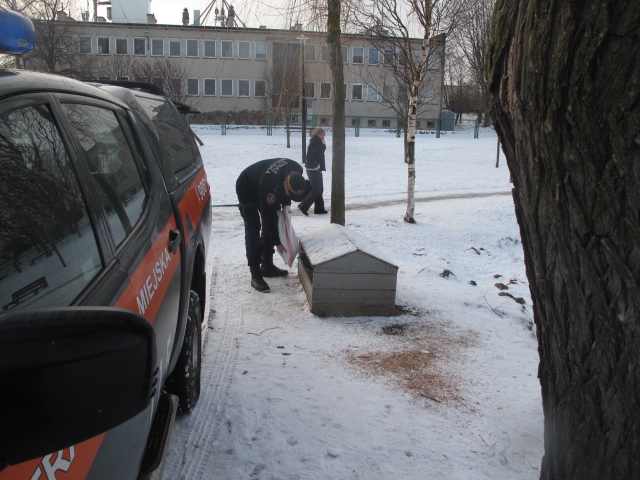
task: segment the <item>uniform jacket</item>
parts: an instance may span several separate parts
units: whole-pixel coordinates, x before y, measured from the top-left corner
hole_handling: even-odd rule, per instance
[[[325,153],[326,147],[325,143],[321,138],[316,135],[313,135],[310,140],[308,147],[305,165],[307,169],[315,169],[319,166],[320,171],[326,171],[325,164]]]
[[[293,171],[303,174],[303,168],[295,161],[283,158],[262,160],[248,167],[239,175],[236,185],[236,190],[241,206],[254,205],[258,207],[262,221],[262,228],[268,233],[275,246],[280,244],[278,232],[278,218],[277,213],[283,205],[291,205],[291,199],[285,192],[283,184],[287,175]]]

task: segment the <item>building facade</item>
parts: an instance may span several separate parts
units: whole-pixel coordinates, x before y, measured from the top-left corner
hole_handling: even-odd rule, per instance
[[[136,80],[131,72],[131,65],[150,65],[158,61],[168,61],[185,74],[182,84],[185,94],[184,100],[202,112],[237,112],[245,110],[263,112],[268,115],[280,112],[274,99],[275,78],[284,74],[300,79],[300,72],[283,72],[282,64],[273,60],[279,48],[288,45],[293,57],[288,65],[302,69],[301,52],[304,52],[304,82],[308,117],[314,125],[331,125],[333,91],[326,34],[294,28],[285,30],[212,26],[98,22],[74,22],[73,30],[77,35],[78,54],[95,56],[96,71],[99,78],[115,80]],[[347,126],[395,128],[397,115],[385,100],[400,90],[388,64],[393,60],[389,51],[374,48],[364,35],[342,34]],[[444,54],[444,36],[430,42],[433,46],[418,117],[427,122],[421,128],[435,128],[435,122],[441,117],[442,101]],[[290,114],[292,123],[299,123],[300,108],[298,104]],[[419,55],[422,40],[416,38],[414,55]]]

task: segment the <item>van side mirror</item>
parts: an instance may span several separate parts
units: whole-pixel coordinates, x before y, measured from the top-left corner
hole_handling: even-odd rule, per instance
[[[146,319],[134,312],[118,308],[90,307],[68,307],[66,308],[22,310],[0,315],[0,383],[4,391],[0,398],[0,467],[24,462],[62,449],[96,436],[119,425],[145,410],[149,406],[158,386],[154,330]]]

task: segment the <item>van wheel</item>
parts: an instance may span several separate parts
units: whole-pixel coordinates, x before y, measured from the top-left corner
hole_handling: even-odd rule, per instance
[[[190,293],[188,315],[184,339],[177,363],[174,370],[168,377],[165,385],[168,392],[177,395],[179,400],[177,411],[178,416],[190,413],[196,405],[200,395],[201,359],[201,327],[202,313],[198,294],[193,289]]]

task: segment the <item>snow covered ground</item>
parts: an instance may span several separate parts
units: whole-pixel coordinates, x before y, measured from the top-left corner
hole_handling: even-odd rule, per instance
[[[237,208],[214,206],[212,238],[209,259],[211,269],[210,326],[204,352],[201,400],[192,414],[177,421],[165,467],[164,479],[290,480],[537,479],[543,450],[543,419],[537,371],[538,359],[529,290],[504,156],[496,169],[496,134],[485,128],[475,140],[470,126],[452,133],[418,135],[416,147],[416,225],[405,224],[407,170],[403,160],[402,139],[387,131],[362,129],[358,138],[348,129],[346,144],[346,226],[366,236],[399,266],[396,301],[398,314],[390,317],[321,318],[311,314],[297,275],[297,260],[285,278],[267,279],[272,291],[263,295],[251,289],[244,251],[243,225]],[[235,181],[241,170],[259,159],[281,157],[300,160],[301,143],[298,133],[287,150],[283,129],[275,129],[272,137],[259,128],[228,128],[224,137],[217,126],[197,126],[215,205],[236,204]],[[303,215],[294,207],[293,224],[299,235],[330,223],[328,215]],[[331,131],[326,136],[328,170],[325,174],[325,200],[330,208],[331,176]]]

